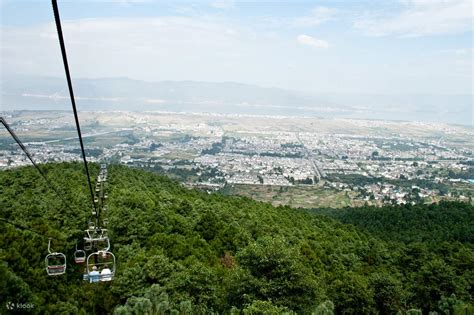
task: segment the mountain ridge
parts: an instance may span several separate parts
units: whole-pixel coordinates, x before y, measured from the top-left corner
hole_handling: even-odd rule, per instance
[[[168,81],[151,82],[125,78],[99,78],[97,79],[74,79],[73,84],[79,108],[83,110],[126,110],[132,108],[136,110],[153,110],[199,112],[212,112],[226,114],[252,114],[265,115],[270,112],[275,115],[289,116],[302,116],[336,118],[340,117],[347,118],[392,120],[415,120],[431,122],[459,123],[472,126],[472,114],[473,110],[472,95],[405,95],[359,94],[312,93],[269,87],[262,87],[250,84],[234,82]],[[63,78],[47,77],[16,76],[1,80],[3,110],[36,109],[63,109],[69,107],[67,87]]]

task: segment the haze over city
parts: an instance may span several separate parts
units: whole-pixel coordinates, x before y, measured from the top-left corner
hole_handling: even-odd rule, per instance
[[[259,2],[243,1],[65,1],[62,5],[62,14],[71,70],[74,79],[114,78],[125,82],[116,86],[107,82],[108,88],[98,84],[77,96],[98,102],[94,105],[78,102],[83,109],[104,108],[100,102],[108,101],[107,109],[132,109],[144,99],[122,97],[124,90],[134,91],[138,83],[127,79],[152,82],[177,81],[173,87],[181,97],[166,99],[166,95],[149,95],[142,110],[169,110],[178,101],[187,101],[182,81],[211,82],[233,82],[252,86],[255,91],[240,91],[244,98],[234,99],[233,93],[218,84],[212,87],[213,95],[200,99],[198,86],[197,101],[216,101],[215,107],[203,109],[195,103],[196,111],[222,112],[222,106],[245,103],[247,107],[262,104],[261,94],[272,95],[271,105],[290,106],[289,112],[298,115],[302,107],[346,108],[345,117],[437,121],[472,125],[472,4],[469,0],[435,1],[298,1],[290,4],[282,1]],[[41,97],[66,97],[64,81],[42,88],[50,77],[62,78],[63,72],[50,5],[42,1],[1,1],[2,105],[2,109],[36,108],[57,109],[68,105],[37,103]],[[387,108],[410,109],[394,114],[373,115],[373,109],[382,110]],[[281,88],[286,92],[275,97],[275,91],[262,88]],[[354,115],[353,111],[362,107],[367,113]],[[193,104],[184,107],[177,110],[193,111]],[[314,115],[326,117],[327,110],[320,111]],[[222,97],[216,100],[213,94],[218,94]],[[250,114],[255,111],[237,111]],[[121,103],[114,107],[113,101]],[[162,107],[167,101],[173,103]],[[35,88],[28,86],[33,81]]]

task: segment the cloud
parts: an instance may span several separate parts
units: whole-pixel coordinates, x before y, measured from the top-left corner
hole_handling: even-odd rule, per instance
[[[449,49],[441,50],[442,53],[455,54],[453,55],[464,56],[470,54],[472,51],[472,49],[466,48],[459,48],[457,49]]]
[[[149,18],[98,18],[63,21],[63,28],[72,75],[76,78],[127,77],[151,81],[167,80],[244,81],[247,77],[265,79],[267,75],[258,70],[261,65],[274,69],[279,57],[263,58],[279,50],[287,41],[265,36],[244,25],[218,17],[188,17],[164,16]],[[64,77],[62,64],[54,22],[36,25],[7,27],[0,27],[2,37],[0,49],[2,72],[5,76],[12,74],[28,74]]]
[[[212,8],[213,7],[219,9],[230,9],[234,7],[234,1],[232,0],[216,0],[211,3]]]
[[[320,6],[311,10],[311,14],[307,16],[298,17],[293,21],[293,25],[299,27],[312,27],[317,26],[326,22],[334,19],[334,16],[337,11],[337,9]]]
[[[316,48],[322,49],[326,49],[329,48],[329,44],[327,41],[319,39],[314,38],[314,37],[302,34],[298,35],[296,39],[299,44],[310,46]]]
[[[360,50],[357,34],[344,31],[344,36],[354,36],[353,40],[347,40],[347,45],[327,43],[328,37],[314,31],[302,29],[295,32],[288,16],[288,24],[273,24],[253,19],[229,18],[223,14],[209,15],[202,14],[189,16],[103,17],[63,21],[63,28],[71,73],[74,79],[81,78],[122,77],[151,81],[171,80],[230,81],[303,90],[326,91],[352,91],[402,93],[423,91],[441,93],[470,93],[472,88],[471,53],[464,54],[464,49],[470,48],[470,41],[465,38],[433,47],[426,47],[430,54],[420,54],[418,46],[412,47],[408,41],[401,41],[399,48],[401,53],[376,46],[367,48],[368,54],[363,56],[352,52]],[[16,75],[38,75],[64,78],[64,72],[54,23],[1,26],[0,63],[3,78]],[[451,55],[438,51],[442,49],[460,49]],[[338,33],[340,27],[331,32],[333,39]],[[34,90],[18,92],[39,94]],[[308,49],[317,50],[308,54]],[[208,10],[210,1],[205,4]]]
[[[362,17],[357,19],[354,24],[354,28],[364,31],[367,35],[374,36],[378,36],[397,35],[403,37],[430,36],[448,34],[454,34],[472,31],[472,20],[474,15],[471,0],[401,0],[402,11],[395,15],[391,15],[387,12],[378,13],[371,11],[365,13]]]

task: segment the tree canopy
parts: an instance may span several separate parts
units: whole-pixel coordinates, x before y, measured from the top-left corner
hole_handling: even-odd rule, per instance
[[[416,309],[441,313],[471,311],[474,277],[474,251],[472,245],[472,223],[473,207],[467,204],[447,203],[430,206],[417,206],[409,210],[387,207],[382,210],[395,215],[384,214],[368,215],[380,211],[372,208],[344,210],[331,218],[311,211],[274,206],[242,197],[230,197],[187,189],[164,176],[116,165],[109,166],[108,195],[109,234],[117,260],[117,273],[113,282],[89,283],[82,280],[83,267],[74,264],[72,259],[77,239],[81,239],[90,211],[89,198],[82,165],[74,163],[40,165],[68,204],[55,195],[31,166],[0,172],[0,201],[3,219],[20,226],[27,227],[36,233],[0,221],[0,310],[5,313],[7,302],[34,304],[31,313],[64,314],[286,314],[406,314]],[[56,277],[47,277],[44,264],[48,236],[54,237],[54,249],[65,253],[68,258],[67,274]],[[91,170],[96,175],[100,168],[92,163]],[[420,238],[412,231],[422,230]],[[18,308],[9,312],[23,313]],[[426,216],[418,214],[423,208]]]

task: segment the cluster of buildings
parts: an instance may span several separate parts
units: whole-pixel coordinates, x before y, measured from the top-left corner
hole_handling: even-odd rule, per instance
[[[157,126],[149,123],[147,119],[140,117],[141,121],[131,128],[118,128],[106,132],[123,139],[114,143],[88,145],[89,161],[106,161],[141,167],[159,166],[166,170],[182,170],[193,171],[195,176],[186,177],[187,184],[197,184],[218,189],[226,185],[265,185],[282,186],[311,185],[324,189],[352,192],[362,200],[400,204],[447,193],[440,191],[438,184],[449,184],[454,181],[469,183],[468,178],[456,178],[456,174],[463,174],[471,170],[474,152],[466,149],[458,149],[444,145],[442,139],[419,140],[395,136],[377,136],[365,134],[354,135],[348,134],[266,130],[262,132],[236,130],[226,133],[220,126],[201,123],[190,126],[172,122]],[[37,141],[26,145],[38,163],[75,161],[80,159],[80,152],[76,143],[72,141]],[[1,144],[0,149],[0,170],[30,164],[20,150],[11,145]],[[56,130],[62,128],[64,122],[58,121],[58,126],[51,126],[52,122],[44,119],[36,121],[29,119],[16,124],[17,129],[27,132],[31,126],[47,126]],[[414,183],[408,186],[406,182]]]

